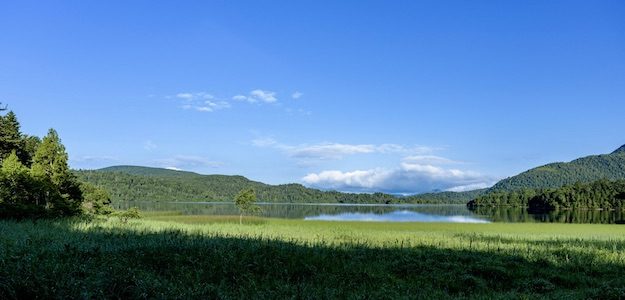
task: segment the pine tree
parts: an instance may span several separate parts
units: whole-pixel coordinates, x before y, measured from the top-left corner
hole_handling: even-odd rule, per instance
[[[20,132],[20,126],[15,114],[11,110],[4,116],[0,117],[0,160],[10,155],[14,150],[22,162],[27,158],[24,149],[24,142],[22,138],[22,134]]]
[[[46,202],[52,204],[52,209],[58,213],[63,214],[75,214],[79,212],[83,198],[79,183],[74,175],[70,170],[68,163],[68,156],[64,146],[63,146],[57,133],[54,129],[50,129],[47,136],[44,138],[35,153],[31,170],[33,176],[49,185],[58,191],[61,197],[52,197],[49,193]]]
[[[41,143],[41,139],[36,136],[23,135],[24,147],[25,156],[28,158],[22,162],[29,168],[32,164],[37,149]]]

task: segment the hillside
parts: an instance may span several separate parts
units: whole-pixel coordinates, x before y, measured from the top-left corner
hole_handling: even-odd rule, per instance
[[[242,189],[250,187],[256,191],[259,201],[293,203],[303,202],[334,203],[386,203],[395,202],[399,200],[391,195],[375,194],[349,194],[330,191],[323,191],[307,188],[299,184],[270,185],[250,180],[242,176],[210,175],[201,175],[196,173],[164,169],[132,166],[118,166],[95,170],[80,170],[75,172],[79,179],[89,182],[110,192],[113,201],[188,201],[192,202],[203,201],[232,201],[237,193]]]
[[[538,189],[555,188],[580,182],[586,183],[602,179],[614,180],[625,179],[625,144],[615,151],[609,154],[588,156],[568,162],[553,163],[538,167],[524,172],[518,175],[502,180],[489,189],[489,192],[517,191],[525,189]]]
[[[411,203],[450,203],[463,204],[478,195],[482,191],[475,191],[459,193],[449,192],[433,193],[403,197],[398,197],[384,193],[366,194],[343,193],[335,191],[324,191],[308,188],[299,184],[270,185],[250,180],[242,176],[210,175],[201,175],[196,173],[157,168],[130,166],[115,166],[96,170],[79,170],[75,172],[79,179],[88,182],[105,189],[110,193],[113,201],[184,201],[195,202],[204,201],[208,202],[213,201],[221,202],[231,201],[241,189],[250,187],[255,189],[259,201],[266,202],[295,203]]]

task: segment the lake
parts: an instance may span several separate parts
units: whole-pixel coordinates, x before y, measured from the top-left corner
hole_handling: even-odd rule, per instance
[[[596,223],[619,224],[625,223],[625,214],[621,211],[575,210],[558,211],[544,214],[531,214],[521,208],[481,208],[475,211],[471,211],[464,205],[444,205],[424,204],[402,205],[360,204],[305,204],[259,203],[263,211],[260,216],[275,218],[301,219],[310,220],[386,222],[441,222],[464,223],[517,222],[546,222],[569,223]],[[135,206],[144,211],[179,211],[184,214],[195,215],[238,215],[238,210],[232,203],[214,202],[126,202],[113,205],[120,210]]]

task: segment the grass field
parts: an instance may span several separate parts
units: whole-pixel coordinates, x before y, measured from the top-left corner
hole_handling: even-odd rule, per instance
[[[334,299],[461,298],[494,299],[498,298],[625,299],[625,226],[613,225],[494,223],[490,224],[329,222],[254,218],[239,226],[237,217],[187,216],[173,213],[147,214],[145,219],[124,223],[115,218],[95,220],[0,222],[0,299],[49,298],[202,298]]]

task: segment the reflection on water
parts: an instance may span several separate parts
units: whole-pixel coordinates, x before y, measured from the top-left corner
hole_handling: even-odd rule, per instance
[[[568,210],[562,210],[545,213],[530,214],[525,208],[495,207],[483,207],[473,210],[475,214],[486,217],[495,222],[538,222],[561,223],[580,223],[625,224],[625,212],[621,211],[599,210],[578,209]]]
[[[448,216],[425,214],[407,210],[399,210],[381,214],[371,213],[343,213],[331,215],[325,214],[316,216],[304,217],[305,220],[339,221],[357,221],[380,222],[441,222],[464,223],[489,223],[489,221],[468,216],[457,215],[453,216]]]
[[[276,218],[330,220],[354,220],[388,222],[473,222],[477,221],[486,222],[547,222],[570,223],[592,223],[621,224],[625,223],[625,213],[621,211],[577,210],[558,211],[542,214],[529,214],[525,208],[510,208],[506,207],[488,208],[481,208],[471,211],[464,205],[385,205],[377,204],[373,205],[319,204],[277,204],[261,203],[260,205],[263,210],[261,215],[265,217]],[[120,210],[135,206],[144,211],[178,211],[184,214],[195,215],[237,215],[239,210],[231,203],[149,202],[124,202],[113,205]]]

